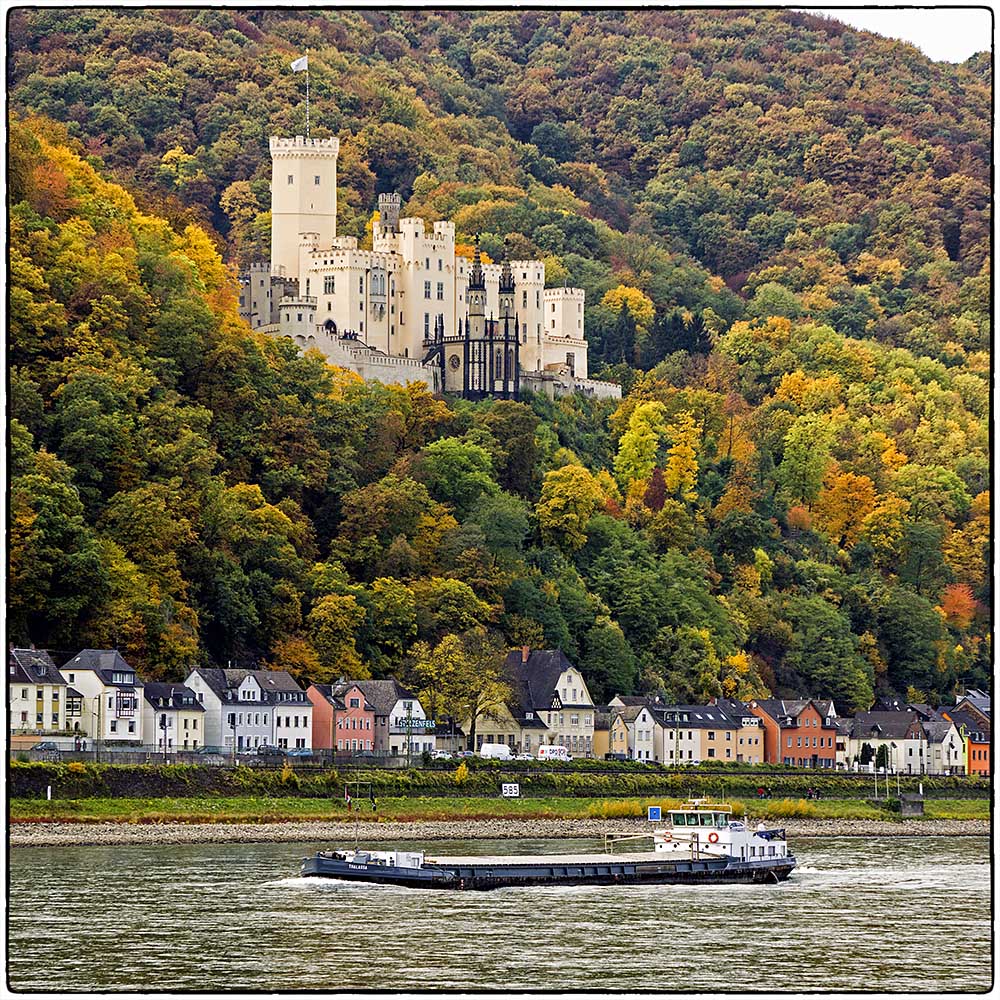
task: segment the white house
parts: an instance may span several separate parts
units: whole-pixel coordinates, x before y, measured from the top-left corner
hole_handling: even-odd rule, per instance
[[[303,690],[286,671],[208,668],[201,667],[193,669],[185,683],[194,693],[205,710],[205,745],[244,752],[266,745],[287,749],[299,748],[312,749],[312,704]]]
[[[146,745],[153,745],[159,751],[194,749],[205,745],[205,709],[191,689],[179,684],[148,682],[143,688],[142,726]]]
[[[101,650],[85,649],[65,663],[61,669],[69,687],[80,693],[79,731],[103,744],[116,743],[138,747],[144,743],[141,706],[143,683],[117,650]]]

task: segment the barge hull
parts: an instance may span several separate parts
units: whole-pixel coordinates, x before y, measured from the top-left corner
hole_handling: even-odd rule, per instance
[[[608,863],[581,866],[557,863],[545,865],[479,865],[447,867],[443,865],[412,869],[375,865],[356,865],[318,856],[304,860],[301,874],[347,881],[420,888],[482,891],[510,887],[568,885],[721,884],[744,883],[772,884],[787,880],[796,863],[793,857],[786,857],[775,863],[729,861],[717,858],[709,861]]]

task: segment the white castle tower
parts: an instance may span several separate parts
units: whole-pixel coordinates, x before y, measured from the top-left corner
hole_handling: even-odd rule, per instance
[[[300,233],[316,233],[318,246],[330,247],[336,236],[337,197],[336,192],[339,142],[337,138],[319,139],[302,137],[284,138],[271,136],[269,141],[272,164],[271,197],[272,224],[271,231],[271,273],[299,279]]]

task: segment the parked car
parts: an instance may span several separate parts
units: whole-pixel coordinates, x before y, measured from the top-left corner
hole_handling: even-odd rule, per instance
[[[431,752],[431,760],[453,760],[453,755],[449,752],[441,749],[437,749]]]
[[[483,759],[508,760],[514,759],[510,746],[504,743],[484,743],[480,746],[479,754]]]
[[[288,750],[285,755],[290,758],[296,758],[301,760],[312,759],[314,755],[312,750],[309,748],[294,748]]]
[[[371,760],[376,759],[378,755],[373,750],[361,750],[352,752],[352,759]]]
[[[265,744],[262,744],[256,748],[255,753],[259,756],[286,756],[286,751],[280,748]]]
[[[476,755],[474,751],[468,750],[459,750],[455,755],[456,758],[474,758]]]
[[[55,742],[51,741],[44,741],[33,745],[30,749],[33,751],[58,751],[62,748]]]
[[[626,761],[629,759],[627,753],[617,752],[609,752],[604,755],[604,759],[610,761]]]
[[[536,759],[533,754],[527,753],[522,753],[514,756],[513,760],[522,761],[533,761]]]

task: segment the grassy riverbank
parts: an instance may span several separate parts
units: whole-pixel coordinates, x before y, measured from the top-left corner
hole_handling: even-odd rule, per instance
[[[356,810],[349,812],[343,800],[245,796],[235,797],[135,798],[91,798],[54,800],[14,799],[9,802],[9,819],[15,823],[49,822],[190,823],[262,823],[296,821],[353,822],[360,818],[368,822],[503,819],[625,819],[645,816],[648,804],[675,808],[681,800],[665,798],[592,799],[576,797],[542,797],[526,799],[504,799],[481,797],[379,797],[374,814],[367,799],[360,799]],[[729,799],[735,814],[767,819],[803,819],[892,820],[896,814],[865,800]],[[925,801],[926,819],[989,819],[988,799],[934,799]]]

